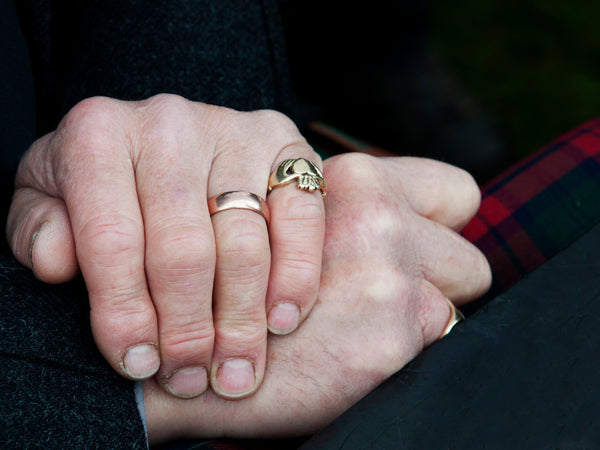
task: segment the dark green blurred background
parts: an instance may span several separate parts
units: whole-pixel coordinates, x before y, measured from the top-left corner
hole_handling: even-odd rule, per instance
[[[433,19],[431,28],[433,52],[478,102],[505,140],[508,152],[513,160],[533,151],[573,127],[600,114],[600,2],[580,0],[565,1],[503,0],[445,0],[432,2]]]

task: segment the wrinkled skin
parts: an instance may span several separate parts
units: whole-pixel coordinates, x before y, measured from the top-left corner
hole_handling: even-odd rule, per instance
[[[433,161],[410,158],[375,158],[358,154],[347,154],[325,161],[325,174],[329,189],[325,203],[327,220],[322,273],[318,300],[311,314],[294,334],[284,337],[270,336],[268,341],[267,370],[261,389],[252,397],[235,402],[224,401],[210,392],[196,399],[184,401],[167,396],[152,379],[143,383],[150,440],[155,443],[176,437],[273,437],[311,434],[323,427],[428,346],[437,340],[449,319],[450,311],[445,296],[461,305],[488,290],[491,277],[489,267],[483,255],[456,233],[472,217],[479,205],[479,192],[471,177],[461,170]]]
[[[65,282],[81,271],[90,296],[92,330],[99,348],[113,368],[131,380],[155,376],[171,394],[186,398],[200,395],[209,386],[225,398],[240,398],[253,393],[262,380],[266,358],[267,329],[279,334],[290,334],[310,312],[318,291],[325,223],[323,201],[319,192],[302,192],[293,185],[277,188],[267,197],[271,215],[269,229],[261,214],[236,208],[209,216],[207,198],[230,191],[248,191],[265,198],[269,175],[284,159],[305,157],[320,166],[322,162],[288,118],[274,111],[239,112],[163,94],[136,103],[98,97],[82,101],[67,114],[56,130],[35,142],[20,163],[7,228],[8,239],[15,256],[45,282]],[[291,290],[287,287],[293,282],[299,288]]]

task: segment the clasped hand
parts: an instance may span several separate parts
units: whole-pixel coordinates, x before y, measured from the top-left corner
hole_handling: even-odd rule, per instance
[[[286,116],[272,111],[241,112],[189,101],[173,95],[160,95],[141,102],[126,102],[96,97],[77,104],[54,131],[33,144],[20,164],[7,229],[9,241],[15,256],[43,281],[54,283],[67,281],[81,271],[89,293],[92,329],[100,351],[116,371],[131,379],[144,379],[154,375],[174,395],[185,398],[202,394],[209,384],[222,397],[238,398],[251,394],[260,384],[265,370],[267,329],[279,334],[290,333],[305,319],[316,299],[319,286],[325,219],[321,193],[301,191],[291,184],[274,190],[267,198],[271,216],[269,230],[264,218],[252,211],[233,208],[210,217],[206,199],[225,192],[242,190],[266,198],[269,175],[282,160],[301,157],[321,165],[320,159]]]
[[[155,391],[158,385],[182,399],[202,394],[209,384],[214,392],[225,399],[242,398],[254,393],[265,377],[265,367],[268,360],[267,383],[253,402],[268,409],[258,422],[271,417],[280,432],[308,431],[326,422],[438,338],[450,314],[444,296],[459,304],[477,297],[488,288],[491,276],[483,255],[456,233],[472,217],[479,205],[479,190],[468,173],[438,162],[411,158],[380,159],[358,154],[343,155],[326,161],[326,177],[330,190],[324,202],[319,192],[303,192],[292,184],[273,190],[267,199],[271,214],[270,225],[254,211],[232,209],[210,216],[206,199],[228,191],[246,191],[266,198],[268,177],[284,159],[301,158],[322,163],[289,119],[273,111],[239,112],[162,94],[138,103],[99,98],[82,101],[64,118],[57,130],[34,143],[20,164],[7,229],[13,253],[44,282],[64,282],[82,272],[89,292],[92,329],[99,348],[109,363],[124,376],[134,379],[156,378],[146,385],[150,424],[159,423],[164,429],[152,431],[158,439],[178,434],[166,429],[165,411],[185,411],[179,403],[173,405]],[[295,427],[290,420],[304,400],[322,408]],[[229,422],[227,434],[239,435],[249,422],[245,414],[239,414],[240,423]],[[290,337],[271,338],[267,355],[267,330],[284,335],[293,331],[304,322]],[[252,417],[255,406],[245,403],[238,408]],[[214,404],[227,418],[232,411],[218,402]],[[217,400],[207,393],[206,406]],[[204,422],[208,430],[214,430],[214,422]],[[282,383],[290,388],[282,398]],[[321,406],[323,396],[334,400]],[[199,431],[197,420],[189,426]],[[312,389],[303,385],[312,378]]]
[[[209,391],[199,399],[180,400],[166,394],[152,379],[143,383],[149,439],[151,443],[182,437],[276,437],[311,434],[321,429],[439,338],[449,318],[449,307],[444,297],[449,297],[459,305],[482,294],[490,286],[489,266],[480,252],[456,233],[476,211],[479,204],[479,191],[472,178],[461,170],[439,162],[415,158],[376,158],[356,153],[337,156],[324,161],[328,190],[325,200],[326,228],[322,274],[318,300],[310,314],[296,332],[288,336],[272,336],[268,338],[267,368],[261,389],[251,397],[235,402],[225,401]]]

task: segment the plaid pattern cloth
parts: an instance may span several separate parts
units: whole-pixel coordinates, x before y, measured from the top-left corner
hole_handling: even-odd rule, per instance
[[[490,262],[494,276],[495,294],[505,290],[563,249],[600,221],[600,117],[586,123],[563,136],[500,175],[485,186],[482,191],[482,203],[478,213],[463,231],[463,235],[477,246],[486,256]]]
[[[488,258],[494,275],[494,295],[504,291],[567,246],[600,221],[600,117],[576,128],[507,170],[482,187],[482,204],[477,214],[462,232],[463,236],[475,244]],[[364,152],[377,156],[393,154],[383,149],[369,145],[323,123],[312,123],[309,129],[321,138],[314,138],[318,150],[324,149],[326,154],[338,153],[343,150]]]
[[[505,290],[573,242],[600,221],[600,117],[586,123],[566,134],[501,174],[482,188],[482,203],[479,211],[461,233],[484,253],[490,262],[494,278],[494,285],[489,295],[496,295]],[[393,155],[383,149],[369,145],[323,123],[314,122],[307,133],[311,143],[323,156],[347,151],[357,151],[380,156]],[[277,441],[250,444],[246,442],[222,440],[203,442],[190,441],[168,444],[159,448],[168,450],[199,449],[277,448]]]

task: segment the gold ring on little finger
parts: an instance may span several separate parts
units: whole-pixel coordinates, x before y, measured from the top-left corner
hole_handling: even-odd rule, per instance
[[[440,336],[438,337],[438,341],[447,335],[451,332],[455,325],[465,320],[465,318],[461,311],[457,309],[451,301],[447,297],[446,300],[451,310],[451,314],[450,318]]]

